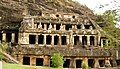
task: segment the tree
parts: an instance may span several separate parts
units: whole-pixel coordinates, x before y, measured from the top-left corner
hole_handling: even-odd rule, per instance
[[[52,67],[56,68],[61,67],[63,67],[63,61],[64,63],[63,58],[63,56],[59,53],[54,53],[52,56]]]

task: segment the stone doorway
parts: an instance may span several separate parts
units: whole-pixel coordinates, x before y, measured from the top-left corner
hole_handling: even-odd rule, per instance
[[[36,66],[43,66],[43,58],[36,58]]]

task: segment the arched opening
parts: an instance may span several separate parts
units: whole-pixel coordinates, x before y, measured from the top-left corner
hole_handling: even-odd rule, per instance
[[[94,63],[95,63],[94,59],[88,59],[88,66],[92,68],[94,67]]]
[[[36,66],[43,66],[43,58],[36,58]]]
[[[87,45],[87,36],[82,36],[82,45]]]
[[[43,44],[44,40],[44,36],[42,35],[38,35],[38,44]]]
[[[105,60],[99,60],[100,67],[104,67],[105,65]]]
[[[74,45],[79,45],[79,36],[74,36]]]
[[[48,35],[46,37],[46,44],[50,45],[51,44],[52,36]]]
[[[23,65],[30,65],[30,57],[23,57]]]
[[[76,61],[76,68],[82,68],[82,60],[78,59]]]
[[[63,68],[69,68],[70,63],[70,59],[65,59],[64,61]]]
[[[62,41],[62,45],[67,45],[66,38],[66,36],[61,36]]]
[[[66,28],[65,26],[66,30],[70,30],[68,29],[72,28],[72,25],[70,24],[66,24]]]
[[[11,42],[12,37],[10,32],[7,32],[6,35],[6,42]]]
[[[57,36],[54,36],[54,45],[58,45],[59,41],[59,36],[55,35]]]
[[[36,35],[29,35],[29,44],[35,44],[36,40]]]

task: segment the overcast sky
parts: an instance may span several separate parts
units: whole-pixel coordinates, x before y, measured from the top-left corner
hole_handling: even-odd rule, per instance
[[[90,8],[97,13],[101,13],[105,11],[105,10],[114,9],[118,9],[119,8],[120,10],[120,0],[75,0],[73,1],[78,1],[80,3],[84,5],[86,5]],[[104,6],[106,7],[103,7]]]

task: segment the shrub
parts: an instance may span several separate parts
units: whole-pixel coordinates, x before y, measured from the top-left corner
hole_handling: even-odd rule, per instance
[[[1,62],[4,58],[4,56],[2,55],[0,55],[0,60]]]
[[[82,69],[89,69],[88,64],[86,64],[83,60],[82,65]]]
[[[61,67],[63,67],[63,61],[64,63],[63,58],[63,56],[59,53],[54,53],[52,56],[52,67],[56,68]]]

